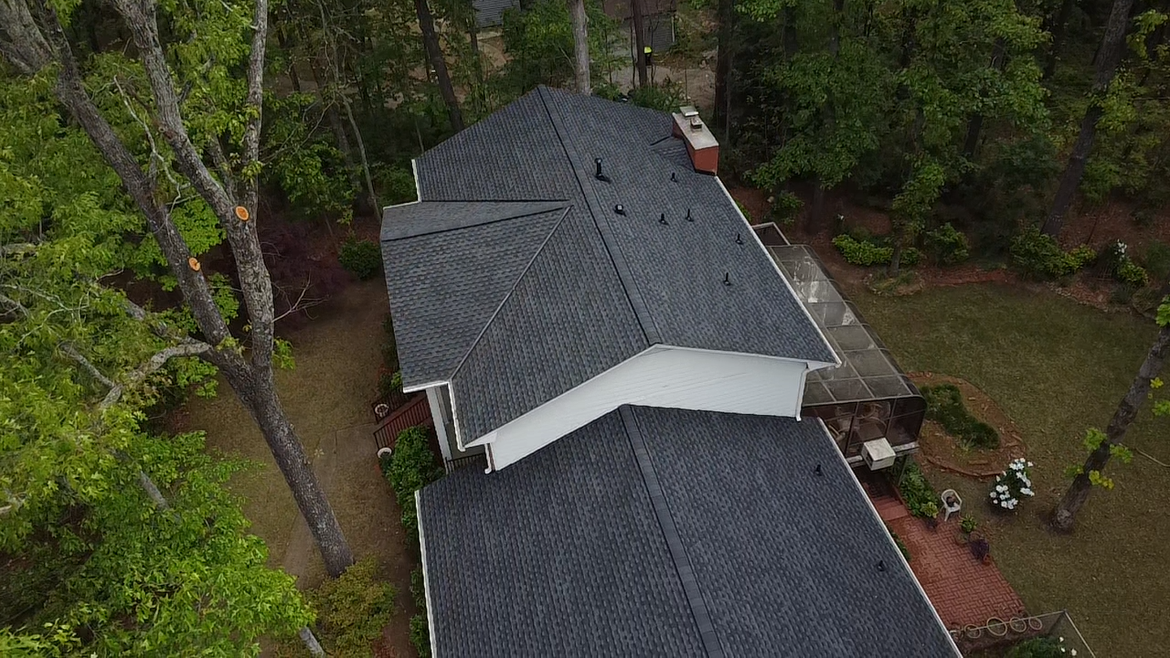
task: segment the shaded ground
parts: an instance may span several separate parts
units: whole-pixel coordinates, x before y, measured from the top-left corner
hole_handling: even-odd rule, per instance
[[[283,402],[303,442],[356,557],[375,555],[397,590],[399,609],[387,631],[390,646],[399,652],[384,655],[415,655],[408,640],[409,616],[414,613],[409,590],[410,574],[418,562],[405,545],[398,506],[373,454],[372,427],[368,402],[375,390],[386,309],[385,285],[378,279],[351,285],[327,304],[312,309],[313,320],[287,336],[293,344],[296,369],[278,373],[278,385]],[[269,563],[297,576],[299,587],[313,587],[324,578],[324,568],[307,529],[258,429],[224,383],[219,396],[213,400],[192,400],[175,418],[182,428],[206,430],[208,448],[255,461],[259,466],[234,478],[229,487],[246,500],[244,511],[253,524],[252,530],[269,545]]]
[[[1075,533],[1066,537],[1048,531],[1043,516],[1052,509],[1069,482],[1062,474],[1067,466],[1082,463],[1086,452],[1081,442],[1087,427],[1104,427],[1151,344],[1157,328],[1129,314],[1107,314],[1046,291],[1035,292],[1004,285],[975,285],[929,289],[909,297],[877,297],[859,285],[845,287],[905,369],[947,373],[964,379],[988,394],[1019,427],[1029,458],[1036,463],[1033,479],[1037,493],[1013,516],[992,515],[986,501],[988,484],[925,467],[936,489],[956,488],[988,537],[997,564],[1033,614],[1068,608],[1089,644],[1102,656],[1163,656],[1170,619],[1159,602],[1170,600],[1170,571],[1165,570],[1165,547],[1170,541],[1170,511],[1163,502],[1170,496],[1170,470],[1138,455],[1130,465],[1110,464],[1108,471],[1117,484],[1113,491],[1095,490],[1078,519]],[[1131,432],[1126,443],[1170,464],[1170,444],[1165,441],[1170,419],[1154,419],[1146,407]]]

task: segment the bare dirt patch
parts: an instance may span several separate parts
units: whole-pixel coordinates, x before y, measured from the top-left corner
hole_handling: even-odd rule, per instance
[[[991,398],[975,386],[960,378],[927,372],[917,372],[908,375],[917,386],[951,384],[959,388],[965,407],[974,417],[992,426],[999,433],[1000,445],[996,450],[971,449],[964,446],[954,437],[950,435],[936,422],[926,420],[919,437],[920,455],[937,468],[973,478],[981,479],[993,477],[1004,471],[1011,460],[1025,456],[1025,448],[1018,427]]]

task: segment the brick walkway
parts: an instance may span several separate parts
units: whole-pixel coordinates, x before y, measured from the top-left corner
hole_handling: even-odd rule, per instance
[[[920,519],[913,517],[899,500],[890,496],[876,496],[873,501],[881,516],[907,547],[911,557],[910,566],[946,626],[953,629],[969,625],[982,626],[993,616],[1004,621],[1024,614],[1022,602],[995,565],[985,565],[975,559],[967,545],[954,542],[959,522],[958,516],[932,530]]]

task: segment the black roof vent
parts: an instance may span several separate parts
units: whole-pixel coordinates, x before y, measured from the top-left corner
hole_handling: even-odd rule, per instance
[[[677,176],[676,172],[671,172],[670,180],[673,182],[677,182]]]
[[[730,280],[729,272],[725,272],[725,276],[723,281],[724,285],[729,286],[733,285],[732,284]]]
[[[884,560],[880,560],[877,564],[877,569],[883,572],[887,569],[884,563]]]
[[[602,162],[603,162],[601,158],[595,158],[596,171],[595,172],[595,178],[600,181],[605,182],[612,182],[610,178],[603,173],[602,168]]]
[[[736,244],[740,245],[744,244],[741,234],[737,233],[736,240]]]
[[[616,214],[624,216],[626,213],[624,208],[622,204],[616,204],[614,207],[614,211]]]
[[[668,222],[666,218],[665,213],[660,213],[659,223],[664,225],[668,225]]]
[[[821,464],[817,464],[814,470],[814,471],[817,476],[823,476],[823,472]]]
[[[689,221],[693,222],[694,220],[692,216],[691,210],[688,206],[686,217],[686,220]]]

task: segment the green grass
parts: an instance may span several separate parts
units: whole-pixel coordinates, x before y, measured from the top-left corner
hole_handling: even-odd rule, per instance
[[[955,487],[988,535],[995,560],[1033,614],[1067,608],[1091,647],[1101,656],[1163,656],[1170,622],[1164,603],[1170,600],[1170,571],[1164,566],[1170,539],[1170,470],[1138,455],[1130,465],[1112,463],[1107,471],[1117,483],[1114,491],[1095,490],[1079,517],[1074,534],[1065,536],[1048,531],[1043,516],[1052,509],[1068,483],[1062,474],[1067,466],[1082,462],[1086,452],[1080,443],[1088,426],[1104,428],[1157,333],[1154,325],[1123,313],[1107,314],[1056,295],[1003,286],[970,286],[932,289],[908,298],[877,297],[860,288],[848,291],[906,370],[928,370],[964,378],[990,395],[1019,426],[1033,462],[1037,496],[1024,503],[1014,517],[991,516],[986,501],[988,484],[934,471],[929,476],[936,488]],[[1170,464],[1169,420],[1153,418],[1147,405],[1126,442]]]

